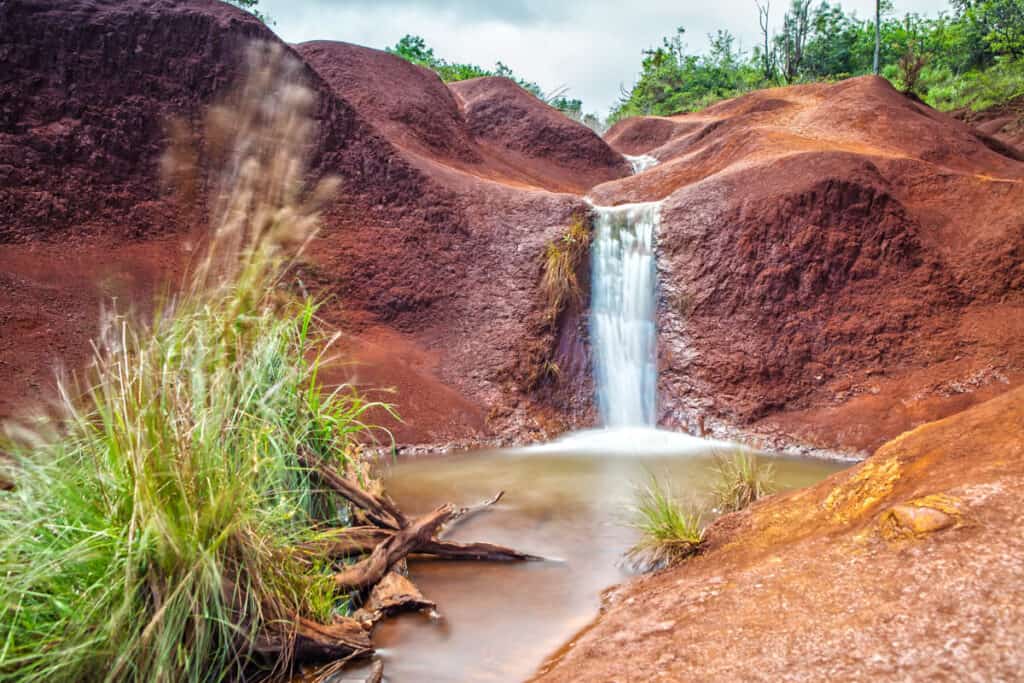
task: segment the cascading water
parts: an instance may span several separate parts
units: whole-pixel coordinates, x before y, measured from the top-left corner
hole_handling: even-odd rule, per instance
[[[657,360],[656,355],[657,270],[654,250],[660,217],[660,201],[607,207],[593,206],[593,234],[591,260],[591,314],[590,327],[597,401],[603,428],[572,433],[552,442],[527,447],[524,451],[537,454],[548,453],[664,455],[705,452],[708,448],[726,445],[681,433],[656,429]],[[659,162],[653,157],[645,155],[640,157],[627,157],[637,174]]]
[[[622,155],[631,163],[633,174],[638,174],[658,164],[659,160],[653,156],[649,155]]]
[[[654,246],[660,211],[660,202],[594,208],[594,236],[592,249],[591,340],[594,351],[598,406],[605,427],[651,427],[655,424],[656,366],[656,291],[657,279]]]

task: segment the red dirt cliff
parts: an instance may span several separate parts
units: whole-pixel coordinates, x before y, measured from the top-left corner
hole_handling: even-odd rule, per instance
[[[473,115],[435,75],[386,53],[339,42],[299,46],[297,75],[318,93],[318,134],[311,154],[313,176],[336,175],[344,182],[336,202],[325,211],[323,229],[301,276],[327,299],[323,315],[350,333],[345,344],[355,363],[334,369],[334,379],[399,389],[393,399],[407,421],[394,426],[401,443],[488,438],[497,433],[539,434],[589,419],[589,376],[581,342],[562,343],[584,334],[579,311],[556,327],[547,320],[537,284],[544,250],[586,206],[574,191],[627,174],[627,164],[599,138],[506,81],[474,94]],[[0,259],[6,291],[0,314],[5,346],[0,352],[0,412],[10,414],[45,396],[55,362],[73,369],[84,364],[100,311],[113,293],[130,302],[145,303],[166,277],[180,278],[196,246],[202,206],[181,207],[168,201],[160,186],[158,168],[170,116],[198,123],[205,107],[229,90],[242,65],[244,46],[253,39],[281,42],[251,15],[213,0],[46,1],[12,0],[0,6],[0,49],[6,68],[0,84],[0,144],[5,162],[0,167]],[[558,387],[535,385],[526,354],[562,354],[564,366],[576,368]],[[536,155],[515,149],[509,133],[526,120],[547,133]],[[506,98],[513,106],[490,107],[488,97]]]
[[[762,91],[712,106],[703,112],[665,118],[624,120],[607,137],[624,152],[653,154],[662,163],[641,175],[594,188],[592,195],[601,203],[664,199],[659,243],[662,293],[660,320],[660,392],[663,424],[695,427],[700,416],[715,433],[731,434],[736,426],[761,433],[773,445],[796,441],[828,449],[863,453],[908,428],[953,413],[1008,389],[1024,379],[1024,347],[1016,342],[1024,331],[1024,163],[968,126],[900,94],[881,78],[865,77],[842,82]]]

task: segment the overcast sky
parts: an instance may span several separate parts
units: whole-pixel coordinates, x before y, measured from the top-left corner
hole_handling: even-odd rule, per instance
[[[546,92],[566,85],[570,96],[582,98],[586,110],[605,114],[619,96],[620,86],[630,87],[639,72],[642,50],[656,45],[679,26],[686,27],[689,50],[696,53],[704,51],[708,33],[720,28],[731,30],[746,51],[759,39],[758,16],[753,0],[524,0],[481,2],[458,0],[261,0],[259,8],[272,16],[276,23],[274,30],[286,41],[294,43],[317,39],[339,40],[384,49],[408,33],[422,35],[438,56],[453,61],[474,63],[489,68],[499,59],[522,77],[539,83]],[[894,0],[895,13],[915,12],[932,15],[949,8],[948,0]],[[841,4],[864,18],[873,14],[874,0],[846,0]],[[786,0],[773,0],[772,7],[773,23],[780,23]]]

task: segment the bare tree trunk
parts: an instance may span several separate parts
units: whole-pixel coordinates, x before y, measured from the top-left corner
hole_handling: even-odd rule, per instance
[[[771,79],[774,70],[769,46],[769,22],[770,0],[766,0],[764,5],[762,6],[759,0],[755,0],[755,4],[758,8],[760,25],[763,36],[764,47],[763,60],[763,73],[766,81]]]
[[[875,35],[875,42],[873,68],[873,73],[878,76],[880,72],[880,30],[881,0],[876,0],[876,12]]]

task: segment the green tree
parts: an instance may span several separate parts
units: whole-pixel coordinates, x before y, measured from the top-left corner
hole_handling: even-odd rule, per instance
[[[994,55],[1009,55],[1016,58],[1024,56],[1024,0],[954,0],[954,4],[974,32]]]
[[[259,0],[227,0],[229,3],[239,7],[248,11],[266,24],[274,24],[273,20],[266,14],[256,9],[259,2]]]

